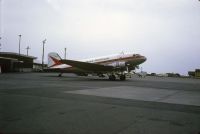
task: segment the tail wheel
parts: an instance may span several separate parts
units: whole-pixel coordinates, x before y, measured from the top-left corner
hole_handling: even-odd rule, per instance
[[[122,81],[126,80],[126,76],[124,75],[120,75],[120,80]]]
[[[61,72],[58,76],[58,77],[62,77],[62,73]]]

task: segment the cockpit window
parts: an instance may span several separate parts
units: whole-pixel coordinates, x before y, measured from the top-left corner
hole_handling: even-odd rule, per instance
[[[133,57],[140,57],[140,55],[138,54],[133,54]]]

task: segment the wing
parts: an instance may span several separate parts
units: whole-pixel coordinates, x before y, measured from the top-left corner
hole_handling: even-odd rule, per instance
[[[91,72],[108,72],[113,70],[114,68],[111,66],[107,66],[98,64],[85,62],[70,60],[60,60],[61,63],[65,64],[78,68],[82,70],[85,70]]]

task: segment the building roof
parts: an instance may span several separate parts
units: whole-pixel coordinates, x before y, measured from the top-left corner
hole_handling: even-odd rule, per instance
[[[25,54],[20,54],[12,52],[0,52],[0,56],[3,57],[14,58],[18,59],[19,58],[26,58],[33,59],[37,59],[37,57],[24,55]]]
[[[13,58],[1,57],[0,58],[0,59],[9,60],[15,60],[16,61],[18,59]]]

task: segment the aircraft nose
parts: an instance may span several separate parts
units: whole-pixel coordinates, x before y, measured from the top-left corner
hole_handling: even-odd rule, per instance
[[[142,62],[144,62],[148,59],[144,56],[142,56],[141,59]]]
[[[143,55],[143,60],[146,61],[148,59],[144,56]]]

